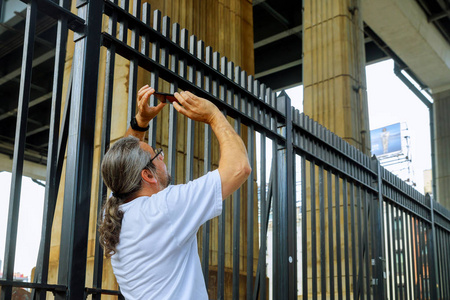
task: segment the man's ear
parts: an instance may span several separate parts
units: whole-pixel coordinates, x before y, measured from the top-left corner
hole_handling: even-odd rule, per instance
[[[141,172],[141,176],[143,180],[149,183],[157,183],[157,180],[153,173],[149,170],[147,169],[143,169]]]

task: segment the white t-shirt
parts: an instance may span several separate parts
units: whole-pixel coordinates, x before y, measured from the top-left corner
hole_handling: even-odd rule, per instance
[[[222,197],[220,173],[216,170],[184,185],[173,185],[150,197],[140,197],[119,207],[124,213],[119,242],[116,247],[116,252],[111,259],[112,267],[122,293],[126,299],[208,299],[198,254],[196,233],[201,225],[208,220],[219,215],[222,209]]]

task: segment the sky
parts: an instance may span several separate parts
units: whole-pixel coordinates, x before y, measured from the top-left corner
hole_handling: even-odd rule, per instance
[[[371,130],[396,123],[401,123],[403,127],[407,126],[410,137],[412,163],[415,175],[413,179],[417,184],[417,189],[423,193],[423,171],[431,168],[430,137],[428,110],[424,104],[399,80],[393,72],[393,60],[383,61],[366,67],[370,125]],[[15,271],[30,276],[31,270],[35,264],[37,256],[41,232],[44,191],[44,187],[38,185],[29,178],[24,177],[22,183],[22,189],[19,218],[18,237],[15,267]],[[0,172],[0,260],[4,260],[4,252],[10,188],[11,174],[7,172]],[[302,111],[302,104],[303,98],[302,87],[296,87],[287,91],[292,101],[292,105]]]

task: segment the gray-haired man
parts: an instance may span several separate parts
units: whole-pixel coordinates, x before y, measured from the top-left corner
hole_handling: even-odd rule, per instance
[[[245,146],[242,140],[215,105],[205,99],[196,96],[188,92],[175,93],[178,103],[173,101],[174,109],[193,120],[203,122],[210,125],[219,142],[220,156],[218,169],[186,184],[178,185],[169,185],[170,179],[164,160],[162,149],[155,149],[142,141],[149,123],[163,108],[165,104],[161,103],[155,107],[148,106],[148,100],[154,89],[145,85],[138,93],[137,105],[138,113],[127,131],[126,137],[116,142],[106,154],[102,163],[102,173],[105,183],[112,191],[112,195],[105,203],[99,231],[106,256],[110,256],[114,274],[126,299],[208,299],[201,269],[197,246],[196,233],[202,223],[221,214],[222,200],[228,197],[245,182],[251,171]]]

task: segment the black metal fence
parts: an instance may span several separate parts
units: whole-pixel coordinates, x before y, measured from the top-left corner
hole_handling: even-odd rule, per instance
[[[268,290],[273,299],[318,299],[450,299],[450,212],[428,197],[421,194],[381,167],[378,161],[365,155],[291,106],[289,97],[285,93],[277,94],[201,42],[157,11],[151,16],[150,6],[134,0],[132,9],[126,1],[77,1],[78,17],[69,11],[70,1],[28,0],[17,122],[3,277],[0,281],[2,299],[11,299],[13,287],[31,288],[35,298],[44,299],[49,291],[59,299],[99,298],[101,294],[121,296],[119,291],[102,289],[103,253],[96,242],[92,284],[86,284],[86,272],[94,148],[94,135],[101,46],[107,50],[102,118],[101,153],[106,152],[110,139],[115,59],[118,55],[130,61],[128,120],[134,115],[138,66],[151,73],[151,85],[156,88],[161,80],[168,82],[172,92],[180,88],[210,99],[228,116],[234,119],[236,132],[247,129],[250,160],[254,171],[249,181],[258,181],[259,189],[248,183],[243,193],[237,192],[232,197],[232,210],[225,208],[219,219],[216,232],[208,221],[200,232],[202,244],[202,266],[207,284],[210,270],[210,243],[217,243],[217,286],[212,299],[227,299],[225,274],[226,214],[232,222],[232,299],[269,299]],[[41,244],[33,284],[13,280],[18,217],[32,67],[35,22],[38,9],[58,21],[48,154],[46,190]],[[48,284],[51,229],[66,150],[67,151],[59,265],[57,284]],[[64,109],[60,115],[67,39],[69,30],[74,32],[75,48],[71,76]],[[176,114],[171,111],[168,141],[164,141],[168,149],[168,170],[174,172],[176,161]],[[193,178],[194,122],[187,120],[186,181]],[[246,230],[246,276],[245,293],[240,288],[240,234]],[[204,172],[211,167],[210,129],[205,125]],[[247,229],[241,230],[241,200],[246,202]],[[157,122],[152,122],[149,134],[149,143],[155,145]],[[258,268],[254,268],[254,240],[259,238]],[[99,179],[98,207],[107,192]],[[267,233],[269,226],[272,230],[272,249],[267,249]],[[109,23],[107,32],[102,32],[103,17]],[[259,219],[260,231],[255,233],[254,219]],[[272,252],[271,261],[266,261],[267,251]],[[296,203],[300,203],[301,213],[299,218]],[[265,162],[270,151],[273,160]],[[301,240],[297,240],[297,230],[301,231]],[[255,215],[255,205],[259,208],[259,215]],[[272,272],[266,270],[269,262]]]

